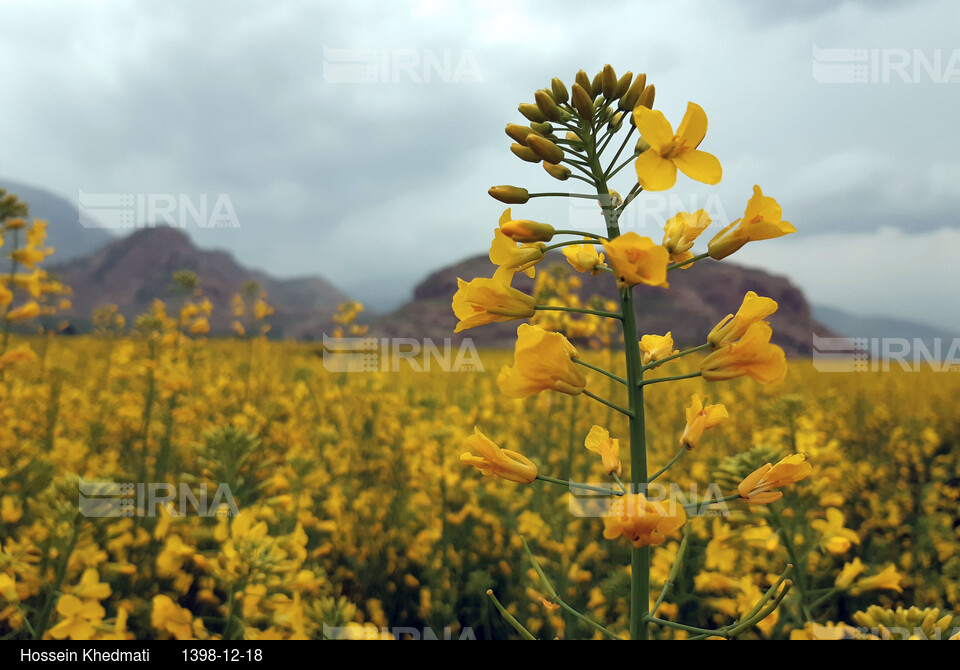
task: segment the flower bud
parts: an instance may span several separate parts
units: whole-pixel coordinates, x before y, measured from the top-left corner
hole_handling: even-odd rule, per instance
[[[507,220],[500,223],[500,231],[505,235],[516,242],[523,243],[546,242],[551,241],[555,233],[554,227],[549,224],[526,220]]]
[[[602,84],[603,73],[601,70],[593,79],[589,90],[591,97],[595,98],[602,94],[603,89]]]
[[[508,136],[515,141],[521,144],[525,144],[526,138],[530,133],[535,132],[531,127],[518,125],[519,124],[507,124],[505,131]]]
[[[614,69],[610,64],[606,64],[600,74],[601,80],[601,90],[606,100],[612,100],[616,91],[618,83],[617,77]]]
[[[547,120],[554,121],[559,121],[561,117],[561,111],[552,97],[552,93],[542,88],[535,93],[535,98],[537,106],[540,111]]]
[[[640,96],[646,85],[646,75],[641,72],[633,81],[626,92],[621,97],[617,108],[622,111],[631,111],[635,107]]]
[[[516,143],[511,144],[511,151],[518,157],[527,162],[538,163],[543,159],[527,146]],[[529,137],[535,137],[532,133]]]
[[[608,125],[609,132],[617,132],[622,126],[623,119],[624,115],[623,112],[617,112],[611,119]]]
[[[589,77],[582,69],[577,72],[575,79],[575,82],[578,84],[588,93],[591,89],[591,83]]]
[[[572,86],[572,101],[573,105],[583,119],[591,119],[593,115],[594,110],[592,98],[588,92],[578,82]]]
[[[641,137],[638,141],[636,145],[635,152],[638,155],[650,149],[650,145],[646,140]]]
[[[553,135],[553,128],[550,123],[546,122],[541,123],[533,122],[530,125],[534,132],[543,136],[548,137]]]
[[[544,161],[543,166],[546,172],[556,179],[562,181],[566,181],[572,174],[570,169],[562,165],[557,165],[545,162]]]
[[[564,83],[558,78],[552,78],[551,87],[555,101],[560,104],[566,103],[569,99],[569,93]]]
[[[542,122],[546,121],[546,118],[537,105],[528,103],[521,103],[518,107],[518,111],[529,120],[533,122]]]
[[[534,134],[530,134],[527,138],[527,146],[534,150],[535,153],[545,161],[552,164],[558,164],[564,159],[564,152],[559,146],[549,140]]]
[[[523,188],[507,185],[492,186],[488,191],[489,195],[501,202],[508,204],[525,204],[529,199],[529,192]]]
[[[582,149],[584,145],[582,140],[576,133],[570,132],[566,132],[565,139],[569,141],[573,149]]]
[[[632,78],[632,72],[628,71],[618,81],[612,100],[621,98],[628,90],[631,84]]]
[[[655,97],[655,88],[652,84],[645,87],[638,100],[638,104],[652,110]]]

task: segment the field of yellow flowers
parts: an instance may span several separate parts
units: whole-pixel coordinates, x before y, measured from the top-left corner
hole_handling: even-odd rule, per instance
[[[468,425],[537,461],[543,474],[570,460],[574,480],[603,480],[600,459],[584,448],[584,438],[595,423],[622,434],[625,419],[585,398],[554,394],[514,401],[497,392],[496,373],[511,360],[508,352],[480,352],[483,370],[329,373],[316,345],[162,336],[141,322],[139,333],[104,332],[94,337],[13,337],[10,350],[29,346],[36,356],[6,364],[0,394],[0,637],[20,639],[45,638],[315,638],[351,623],[432,631],[439,637],[499,638],[516,635],[483,595],[489,588],[537,637],[593,637],[599,632],[543,602],[542,584],[523,557],[522,534],[568,604],[624,634],[629,600],[628,545],[602,539],[602,519],[571,515],[565,488],[519,485],[481,476],[458,462]],[[947,373],[822,374],[804,361],[792,361],[785,382],[763,387],[740,379],[708,391],[736,412],[700,445],[696,459],[680,460],[671,476],[678,483],[736,482],[759,465],[796,451],[807,454],[816,474],[787,490],[785,500],[766,509],[689,519],[687,557],[659,614],[705,627],[730,622],[748,611],[789,561],[797,564],[796,584],[782,606],[745,637],[821,637],[834,626],[945,628],[960,606],[957,497],[960,492],[960,429],[954,409],[960,377]],[[119,482],[157,481],[229,484],[240,514],[87,518],[78,512],[78,479]],[[655,385],[648,395],[651,463],[655,467],[673,456],[689,394],[708,392],[705,381]],[[653,550],[653,598],[668,576],[679,541],[674,537]],[[620,355],[600,350],[587,358],[616,371]],[[663,629],[659,635],[684,636],[684,631]]]

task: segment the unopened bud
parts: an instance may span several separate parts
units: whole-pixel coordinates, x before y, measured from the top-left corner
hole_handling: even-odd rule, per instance
[[[535,98],[537,106],[545,118],[550,121],[559,121],[561,118],[561,111],[554,100],[551,93],[544,89],[540,89],[535,94]]]
[[[529,199],[529,192],[523,188],[507,185],[492,186],[488,191],[489,195],[495,199],[506,204],[525,204]]]
[[[633,81],[626,92],[620,99],[618,107],[621,111],[631,111],[635,107],[640,96],[646,85],[646,75],[641,72]]]
[[[623,119],[624,115],[623,112],[617,112],[610,121],[608,125],[610,132],[617,132],[622,126]]]
[[[619,99],[627,92],[631,84],[632,78],[633,77],[632,72],[629,71],[619,79],[612,99]]]
[[[578,82],[572,86],[572,101],[573,105],[577,110],[581,117],[588,120],[592,118],[594,109],[591,95]]]
[[[655,88],[652,84],[645,87],[639,98],[638,104],[652,110],[655,97]]]
[[[585,91],[589,92],[591,89],[591,83],[589,78],[587,74],[581,68],[577,73],[575,77],[575,83],[579,84]]]
[[[557,165],[545,162],[542,165],[547,173],[554,178],[561,181],[565,181],[569,179],[572,173],[568,167],[561,165]]]
[[[548,224],[525,220],[503,220],[507,215],[501,218],[500,228],[501,232],[512,240],[522,243],[547,242],[551,240],[555,233],[554,227]]]
[[[614,99],[614,95],[616,91],[618,82],[614,68],[610,64],[606,64],[601,72],[601,89],[605,99],[610,100]]]
[[[547,137],[552,135],[553,128],[549,122],[539,123],[534,122],[530,124],[530,125],[534,132],[543,136]]]
[[[528,103],[521,103],[518,107],[518,111],[529,120],[533,122],[542,122],[546,121],[546,118],[537,105]]]
[[[590,91],[591,97],[596,98],[597,96],[602,94],[602,80],[603,72],[601,71],[594,77],[591,83]]]
[[[575,149],[582,149],[584,145],[582,139],[575,133],[571,132],[567,132],[564,138],[571,143],[571,147]]]
[[[559,104],[566,103],[569,99],[569,93],[563,81],[558,78],[552,78],[551,87],[555,101]]]
[[[639,154],[644,152],[650,149],[650,145],[646,140],[641,137],[636,144],[635,153],[639,155]]]
[[[532,134],[527,137],[527,146],[534,150],[538,156],[548,163],[554,164],[558,164],[564,159],[564,152],[559,146],[547,139],[535,134]]]
[[[539,163],[542,159],[529,147],[517,143],[513,143],[510,149],[515,155],[526,162]],[[532,133],[529,137],[535,137]]]
[[[507,124],[505,131],[508,136],[515,141],[521,144],[525,144],[526,136],[535,131],[531,127],[518,125],[519,124]]]

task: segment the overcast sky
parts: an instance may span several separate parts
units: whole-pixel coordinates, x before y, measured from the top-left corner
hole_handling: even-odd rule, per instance
[[[242,262],[281,276],[320,274],[373,307],[396,307],[426,273],[487,249],[503,206],[485,194],[493,184],[519,184],[534,191],[564,188],[539,168],[512,156],[503,126],[523,122],[515,108],[557,75],[569,83],[580,67],[592,75],[608,61],[619,71],[645,72],[657,89],[656,104],[676,126],[691,99],[706,109],[710,126],[702,148],[715,154],[724,166],[723,182],[714,188],[680,177],[676,191],[638,201],[641,208],[625,217],[624,225],[660,240],[662,221],[678,209],[706,208],[718,224],[739,217],[755,183],[778,200],[799,232],[781,240],[749,245],[735,260],[791,277],[813,302],[863,314],[891,315],[932,323],[960,333],[960,132],[960,5],[954,2],[606,2],[589,6],[572,2],[290,2],[268,1],[0,2],[0,64],[3,80],[0,175],[77,199],[78,192],[228,196],[241,226],[237,229],[186,228],[200,246],[230,249]],[[540,200],[514,210],[525,218],[600,228],[593,207]],[[626,168],[613,185],[626,193],[634,178]]]

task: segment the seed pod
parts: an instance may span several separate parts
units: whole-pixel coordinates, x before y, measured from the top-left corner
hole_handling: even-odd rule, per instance
[[[510,148],[513,153],[522,160],[533,163],[539,163],[542,159],[529,147],[517,143],[513,143]],[[527,137],[537,137],[532,134]]]
[[[632,77],[632,72],[628,71],[619,79],[612,99],[620,99],[627,91],[631,85]]]
[[[535,98],[537,107],[546,119],[552,121],[559,121],[561,117],[560,110],[553,98],[551,93],[544,89],[540,89],[535,94]]]
[[[616,91],[618,82],[614,68],[610,64],[606,64],[601,72],[601,89],[604,96],[607,100],[612,100]]]
[[[646,75],[641,72],[633,81],[626,92],[620,99],[618,107],[621,111],[631,111],[636,105],[640,95],[646,86]]]
[[[506,185],[500,185],[489,188],[488,192],[493,198],[506,204],[525,204],[529,199],[529,193],[526,189],[518,187]]]
[[[518,107],[518,111],[529,120],[533,122],[542,122],[546,121],[546,118],[537,105],[528,103],[521,103]]]
[[[558,78],[552,78],[551,87],[555,101],[559,104],[566,103],[569,99],[569,93],[563,81]]]
[[[544,161],[543,166],[546,172],[556,179],[562,181],[566,181],[571,176],[572,172],[568,167],[561,165],[557,165],[545,162]]]
[[[521,144],[525,144],[527,135],[536,131],[530,127],[513,124],[507,124],[505,131],[508,136],[516,142]]]
[[[538,135],[532,134],[527,137],[527,146],[532,149],[541,158],[545,161],[552,164],[558,164],[564,159],[564,152],[559,146],[548,140]]]
[[[594,111],[592,97],[578,82],[572,86],[572,101],[573,105],[577,110],[582,119],[591,119]]]

